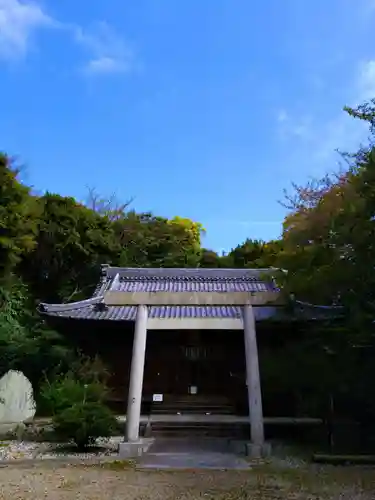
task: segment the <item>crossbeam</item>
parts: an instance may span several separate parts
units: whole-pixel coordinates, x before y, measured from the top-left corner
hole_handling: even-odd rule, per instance
[[[248,305],[255,305],[257,306],[271,304],[276,305],[281,304],[281,298],[279,293],[271,291],[261,292],[167,292],[163,291],[151,292],[135,292],[107,291],[104,296],[104,303],[109,306],[134,305],[206,305],[235,305],[239,306]]]

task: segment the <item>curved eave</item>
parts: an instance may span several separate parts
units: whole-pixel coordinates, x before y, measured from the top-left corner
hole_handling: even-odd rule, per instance
[[[103,297],[100,296],[83,301],[67,304],[41,304],[38,311],[45,316],[63,318],[74,320],[109,321],[135,321],[137,306],[106,306],[103,302]],[[296,303],[293,313],[288,313],[283,306],[264,306],[254,307],[254,313],[256,321],[287,321],[292,322],[323,321],[340,318],[339,311],[311,305],[305,306]],[[201,306],[184,306],[167,305],[163,306],[150,306],[149,311],[150,318],[170,319],[179,318],[214,318],[233,319],[242,317],[242,307],[229,305],[221,306],[213,306],[209,305]]]
[[[64,304],[56,304],[40,303],[38,309],[41,314],[52,315],[58,315],[67,313],[84,309],[95,306],[103,302],[104,297],[103,295],[99,295],[85,300]]]
[[[71,304],[64,308],[59,305],[51,305],[43,304],[44,308],[40,308],[40,313],[46,316],[72,319],[79,320],[134,321],[136,316],[137,306],[106,306],[98,301],[94,303],[84,304],[79,308],[79,303]],[[165,306],[149,306],[149,318],[171,319],[178,318],[220,318],[233,319],[242,317],[242,308],[238,306],[182,306],[169,305]],[[275,316],[275,307],[264,307],[255,309],[255,316],[257,321],[269,319]]]

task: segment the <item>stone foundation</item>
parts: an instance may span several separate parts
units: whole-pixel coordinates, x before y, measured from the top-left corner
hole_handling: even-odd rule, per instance
[[[135,458],[139,457],[146,453],[153,442],[153,439],[149,438],[148,439],[144,438],[144,439],[140,438],[140,439],[134,442],[130,442],[124,441],[119,444],[118,453],[120,459]]]
[[[258,445],[251,443],[246,443],[246,455],[251,458],[257,459],[262,458],[266,458],[270,456],[272,451],[270,443],[265,443],[262,445]]]

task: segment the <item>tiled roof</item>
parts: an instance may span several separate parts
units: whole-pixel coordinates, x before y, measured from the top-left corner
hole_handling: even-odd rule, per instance
[[[152,280],[132,280],[120,278],[117,284],[111,288],[112,291],[129,292],[155,292],[159,291],[172,292],[263,292],[274,288],[274,286],[263,282],[239,280],[233,281],[227,281],[179,280],[160,279]]]
[[[70,304],[64,304],[54,305],[42,304],[39,311],[44,315],[81,320],[134,321],[136,314],[136,306],[105,306],[99,298]],[[242,308],[238,306],[149,306],[149,317],[154,318],[202,318],[204,317],[233,319],[242,317]],[[264,306],[254,307],[254,314],[256,321],[275,320],[281,321],[286,320],[298,320],[302,321],[311,320],[325,320],[340,317],[340,311],[336,308],[327,308],[308,304],[306,305],[296,303],[295,310],[291,313],[287,313],[282,307],[268,306]]]
[[[136,313],[136,306],[106,306],[103,302],[105,292],[109,290],[124,292],[151,292],[160,291],[181,292],[255,292],[278,291],[275,284],[272,280],[265,280],[264,276],[268,274],[272,276],[273,269],[178,269],[156,268],[151,269],[139,268],[119,268],[102,266],[102,278],[91,298],[83,301],[66,304],[40,304],[40,312],[45,315],[79,319],[122,321],[134,321]],[[209,306],[181,306],[171,305],[169,306],[150,306],[149,313],[151,318],[199,318],[203,317],[220,318],[239,318],[243,314],[240,306]],[[308,319],[321,319],[331,313],[313,306],[300,303],[295,312],[296,317]],[[255,320],[260,321],[272,318],[287,319],[281,308],[270,306],[254,307]]]
[[[176,292],[262,292],[277,290],[272,280],[264,280],[265,274],[269,274],[272,270],[262,269],[208,269],[202,268],[192,269],[184,268],[180,269],[170,268],[121,268],[106,266],[102,266],[102,278],[95,291],[92,298],[81,302],[66,304],[40,304],[40,310],[43,314],[81,319],[134,320],[136,310],[134,306],[112,306],[104,308],[99,305],[103,300],[106,291],[133,292],[155,292],[159,291]],[[150,316],[156,318],[201,317],[236,318],[241,316],[241,311],[239,307],[227,306],[152,306],[150,310]]]
[[[103,268],[104,277],[109,283],[109,289],[113,291],[128,292],[155,292],[160,291],[173,292],[259,292],[275,290],[275,285],[271,280],[265,281],[264,274],[270,270],[238,269],[206,269],[202,268],[194,269],[181,269],[159,268],[142,269],[134,268]]]
[[[80,303],[76,303],[76,307],[64,308],[57,308],[52,305],[48,305],[44,304],[41,313],[46,315],[70,318],[75,319],[98,320],[123,321],[134,321],[136,316],[136,306],[107,306],[102,308],[94,304],[81,306]],[[242,317],[242,308],[238,306],[176,306],[153,306],[149,307],[149,317],[154,318],[202,318],[206,317],[215,318],[227,318],[229,319]],[[275,307],[258,307],[254,309],[255,317],[257,321],[268,319],[275,315],[277,311]]]

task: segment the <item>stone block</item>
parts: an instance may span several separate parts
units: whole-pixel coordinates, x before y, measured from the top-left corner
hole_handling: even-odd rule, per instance
[[[10,370],[0,379],[0,424],[20,424],[33,418],[36,410],[36,405],[33,394],[33,389],[31,383],[22,372]]]
[[[254,444],[250,442],[251,443],[246,443],[246,455],[251,458],[257,459],[262,458],[266,458],[270,456],[272,451],[271,444],[269,443],[263,443],[262,445]]]
[[[119,458],[123,459],[132,458],[136,458],[142,456],[146,452],[147,452],[153,441],[152,439],[139,439],[138,441],[132,442],[128,442],[126,441],[119,443],[118,454],[119,454]]]

